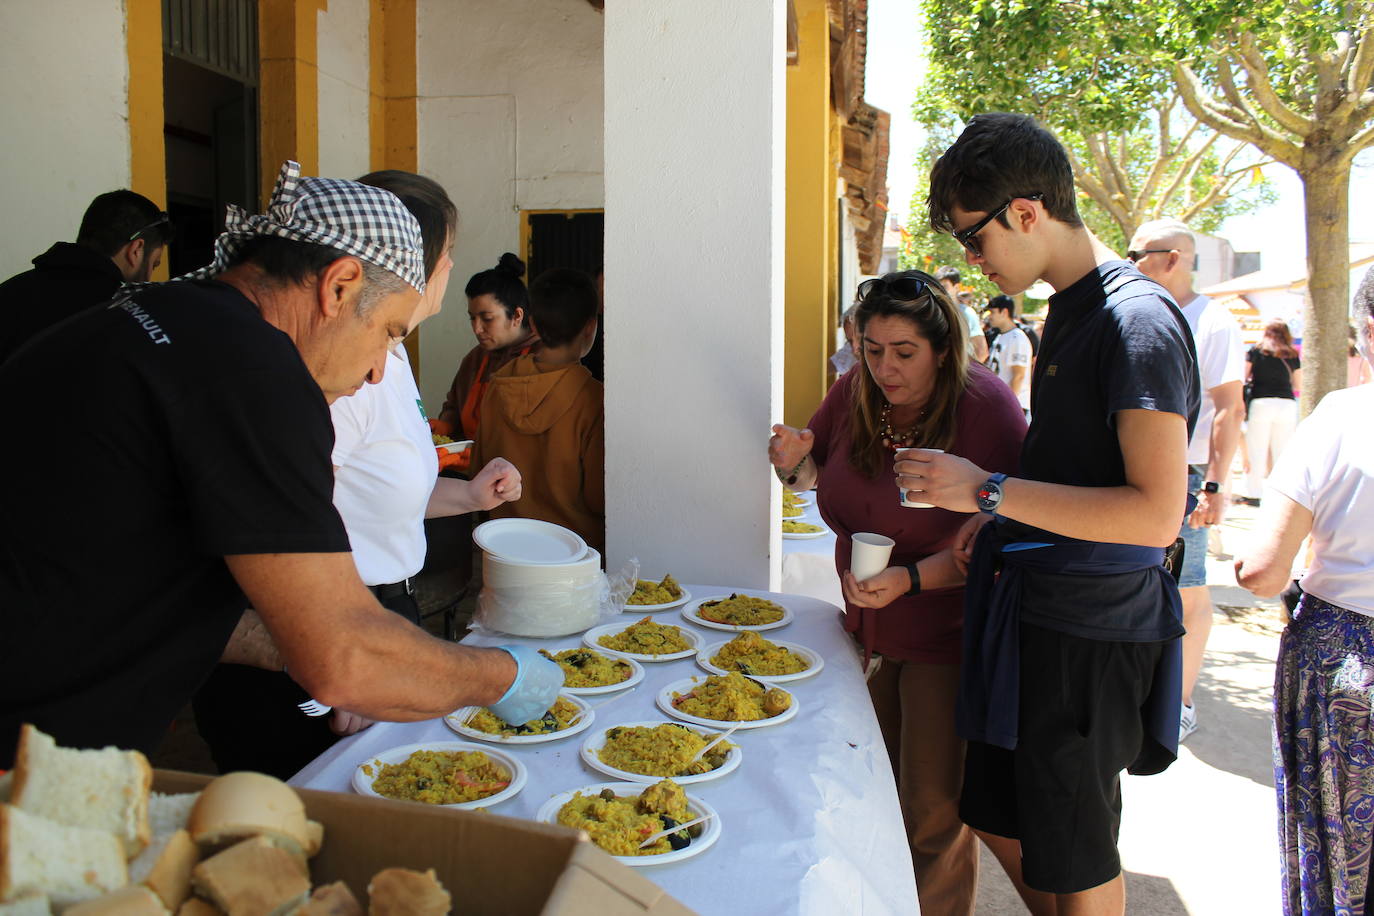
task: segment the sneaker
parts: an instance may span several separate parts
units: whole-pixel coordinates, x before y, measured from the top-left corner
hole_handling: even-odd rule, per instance
[[[1183,742],[1198,729],[1196,709],[1192,706],[1182,705],[1181,712],[1179,730],[1179,744]]]

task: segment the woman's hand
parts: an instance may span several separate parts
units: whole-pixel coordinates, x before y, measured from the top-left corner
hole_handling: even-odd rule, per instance
[[[472,497],[476,502],[477,508],[484,511],[492,509],[506,502],[519,500],[522,490],[521,474],[515,466],[505,459],[498,457],[491,460],[471,481]]]
[[[790,473],[811,451],[814,445],[814,433],[808,428],[799,429],[779,424],[772,427],[772,436],[769,441],[769,459],[773,466],[784,473]]]
[[[907,592],[911,587],[910,575],[905,568],[893,566],[886,569],[869,579],[859,582],[848,569],[844,572],[842,578],[842,590],[847,601],[855,606],[871,608],[882,608]]]
[[[977,536],[983,526],[992,520],[993,516],[983,513],[977,513],[965,521],[956,534],[951,546],[954,564],[961,574],[967,576],[968,567]]]
[[[908,449],[902,458],[894,462],[897,486],[906,490],[916,501],[925,502],[950,511],[961,512],[978,512],[975,496],[978,489],[991,475],[963,457],[926,449]]]

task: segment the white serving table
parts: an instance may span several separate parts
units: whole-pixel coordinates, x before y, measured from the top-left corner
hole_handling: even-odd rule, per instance
[[[818,525],[826,529],[825,536],[805,539],[783,537],[782,542],[782,589],[784,593],[809,596],[844,608],[840,579],[835,568],[836,534],[828,528],[819,513],[816,502],[818,493],[813,490],[802,494],[811,504],[804,508],[804,515],[793,520]]]
[[[836,914],[912,914],[919,913],[911,860],[891,769],[868,695],[856,650],[839,625],[837,607],[812,598],[717,586],[687,585],[694,598],[738,591],[770,598],[789,608],[796,617],[789,625],[763,635],[813,648],[826,659],[823,671],[811,678],[785,684],[800,706],[797,717],[781,725],[737,731],[730,740],[744,749],[743,763],[733,774],[687,787],[719,810],[723,829],[719,842],[699,855],[676,863],[643,868],[641,872],[681,902],[705,916],[832,916]],[[647,678],[630,695],[596,710],[592,728],[566,740],[530,745],[501,745],[526,765],[530,779],[521,794],[492,808],[491,813],[530,819],[547,799],[561,792],[611,779],[580,761],[580,743],[595,730],[638,720],[670,719],[653,705],[657,693],[670,682],[706,673],[691,659],[645,665]],[[347,792],[356,765],[389,748],[426,741],[465,740],[437,719],[416,723],[380,723],[338,743],[289,781],[299,787]],[[472,634],[463,643],[476,646],[518,642],[554,650],[579,645],[580,635],[544,640]],[[654,613],[658,621],[689,626],[707,643],[730,638],[730,633],[686,624],[676,609]],[[625,613],[626,625],[638,618]]]

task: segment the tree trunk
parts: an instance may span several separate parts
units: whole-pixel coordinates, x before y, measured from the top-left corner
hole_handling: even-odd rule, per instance
[[[1309,292],[1303,330],[1301,412],[1306,417],[1326,393],[1345,387],[1349,320],[1349,164],[1325,164],[1299,175],[1303,183],[1307,248],[1306,256]]]

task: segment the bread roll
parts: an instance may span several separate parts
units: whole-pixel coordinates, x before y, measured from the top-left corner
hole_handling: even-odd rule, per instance
[[[197,897],[189,897],[180,907],[177,911],[176,916],[224,916],[224,912],[210,902]]]
[[[370,916],[445,916],[450,912],[451,897],[438,881],[433,869],[421,872],[403,868],[389,868],[377,873],[368,886]]]
[[[127,870],[123,843],[109,831],[61,825],[31,814],[13,805],[0,805],[0,903],[36,894],[46,894],[58,911],[127,885]]]
[[[239,843],[199,863],[192,871],[192,882],[198,894],[207,898],[230,916],[284,916],[304,904],[310,885],[305,863],[296,853],[277,845],[268,836],[258,836]]]
[[[127,860],[137,855],[149,843],[148,801],[152,772],[144,755],[137,751],[122,751],[111,746],[98,750],[82,750],[58,747],[54,739],[27,723],[21,729],[16,754],[10,803],[25,811],[63,825],[109,831],[121,839]]]
[[[213,847],[255,836],[266,835],[293,845],[304,857],[315,855],[322,841],[323,826],[307,820],[303,803],[293,789],[276,778],[263,774],[243,771],[226,774],[215,779],[203,789],[191,812],[188,827],[194,841],[204,847]]]
[[[170,916],[170,912],[152,891],[141,885],[132,885],[78,905],[66,910],[62,916]]]
[[[365,916],[362,907],[344,882],[340,881],[317,887],[304,907],[298,912],[297,916]]]

